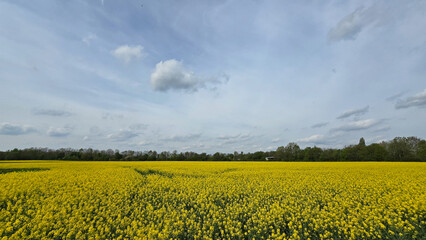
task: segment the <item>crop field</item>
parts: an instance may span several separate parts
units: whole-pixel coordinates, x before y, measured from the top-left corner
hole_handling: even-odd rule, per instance
[[[0,165],[0,239],[301,239],[426,239],[426,163],[344,163],[212,162],[114,162],[2,161]]]

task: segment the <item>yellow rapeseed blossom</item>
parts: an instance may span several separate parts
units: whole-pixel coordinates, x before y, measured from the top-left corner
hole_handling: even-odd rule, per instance
[[[0,162],[0,168],[39,168],[45,171],[10,172],[0,175],[0,239],[374,239],[405,238],[426,239],[426,163],[320,163],[188,162],[73,162],[51,161],[20,161],[16,162]]]

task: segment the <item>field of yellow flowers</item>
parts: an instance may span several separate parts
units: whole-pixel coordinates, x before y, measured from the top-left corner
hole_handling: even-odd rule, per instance
[[[4,161],[0,164],[0,239],[301,239],[426,239],[426,163],[323,163],[185,162],[116,162]]]

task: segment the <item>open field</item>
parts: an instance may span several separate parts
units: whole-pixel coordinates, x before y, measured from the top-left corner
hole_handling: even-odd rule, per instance
[[[411,239],[426,239],[426,163],[302,163],[208,162],[72,162],[50,161],[0,161],[0,239],[202,239]]]

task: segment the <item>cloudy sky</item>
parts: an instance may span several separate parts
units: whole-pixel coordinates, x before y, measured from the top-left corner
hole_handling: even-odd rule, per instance
[[[396,136],[415,136],[426,139],[426,1],[242,1],[220,0],[207,1],[75,0],[45,0],[41,1],[15,0],[0,0],[0,150],[33,147],[62,148],[60,147],[132,150],[219,152],[274,150],[291,142],[297,142],[300,146],[339,147],[356,143],[363,136],[368,144],[392,139]]]

